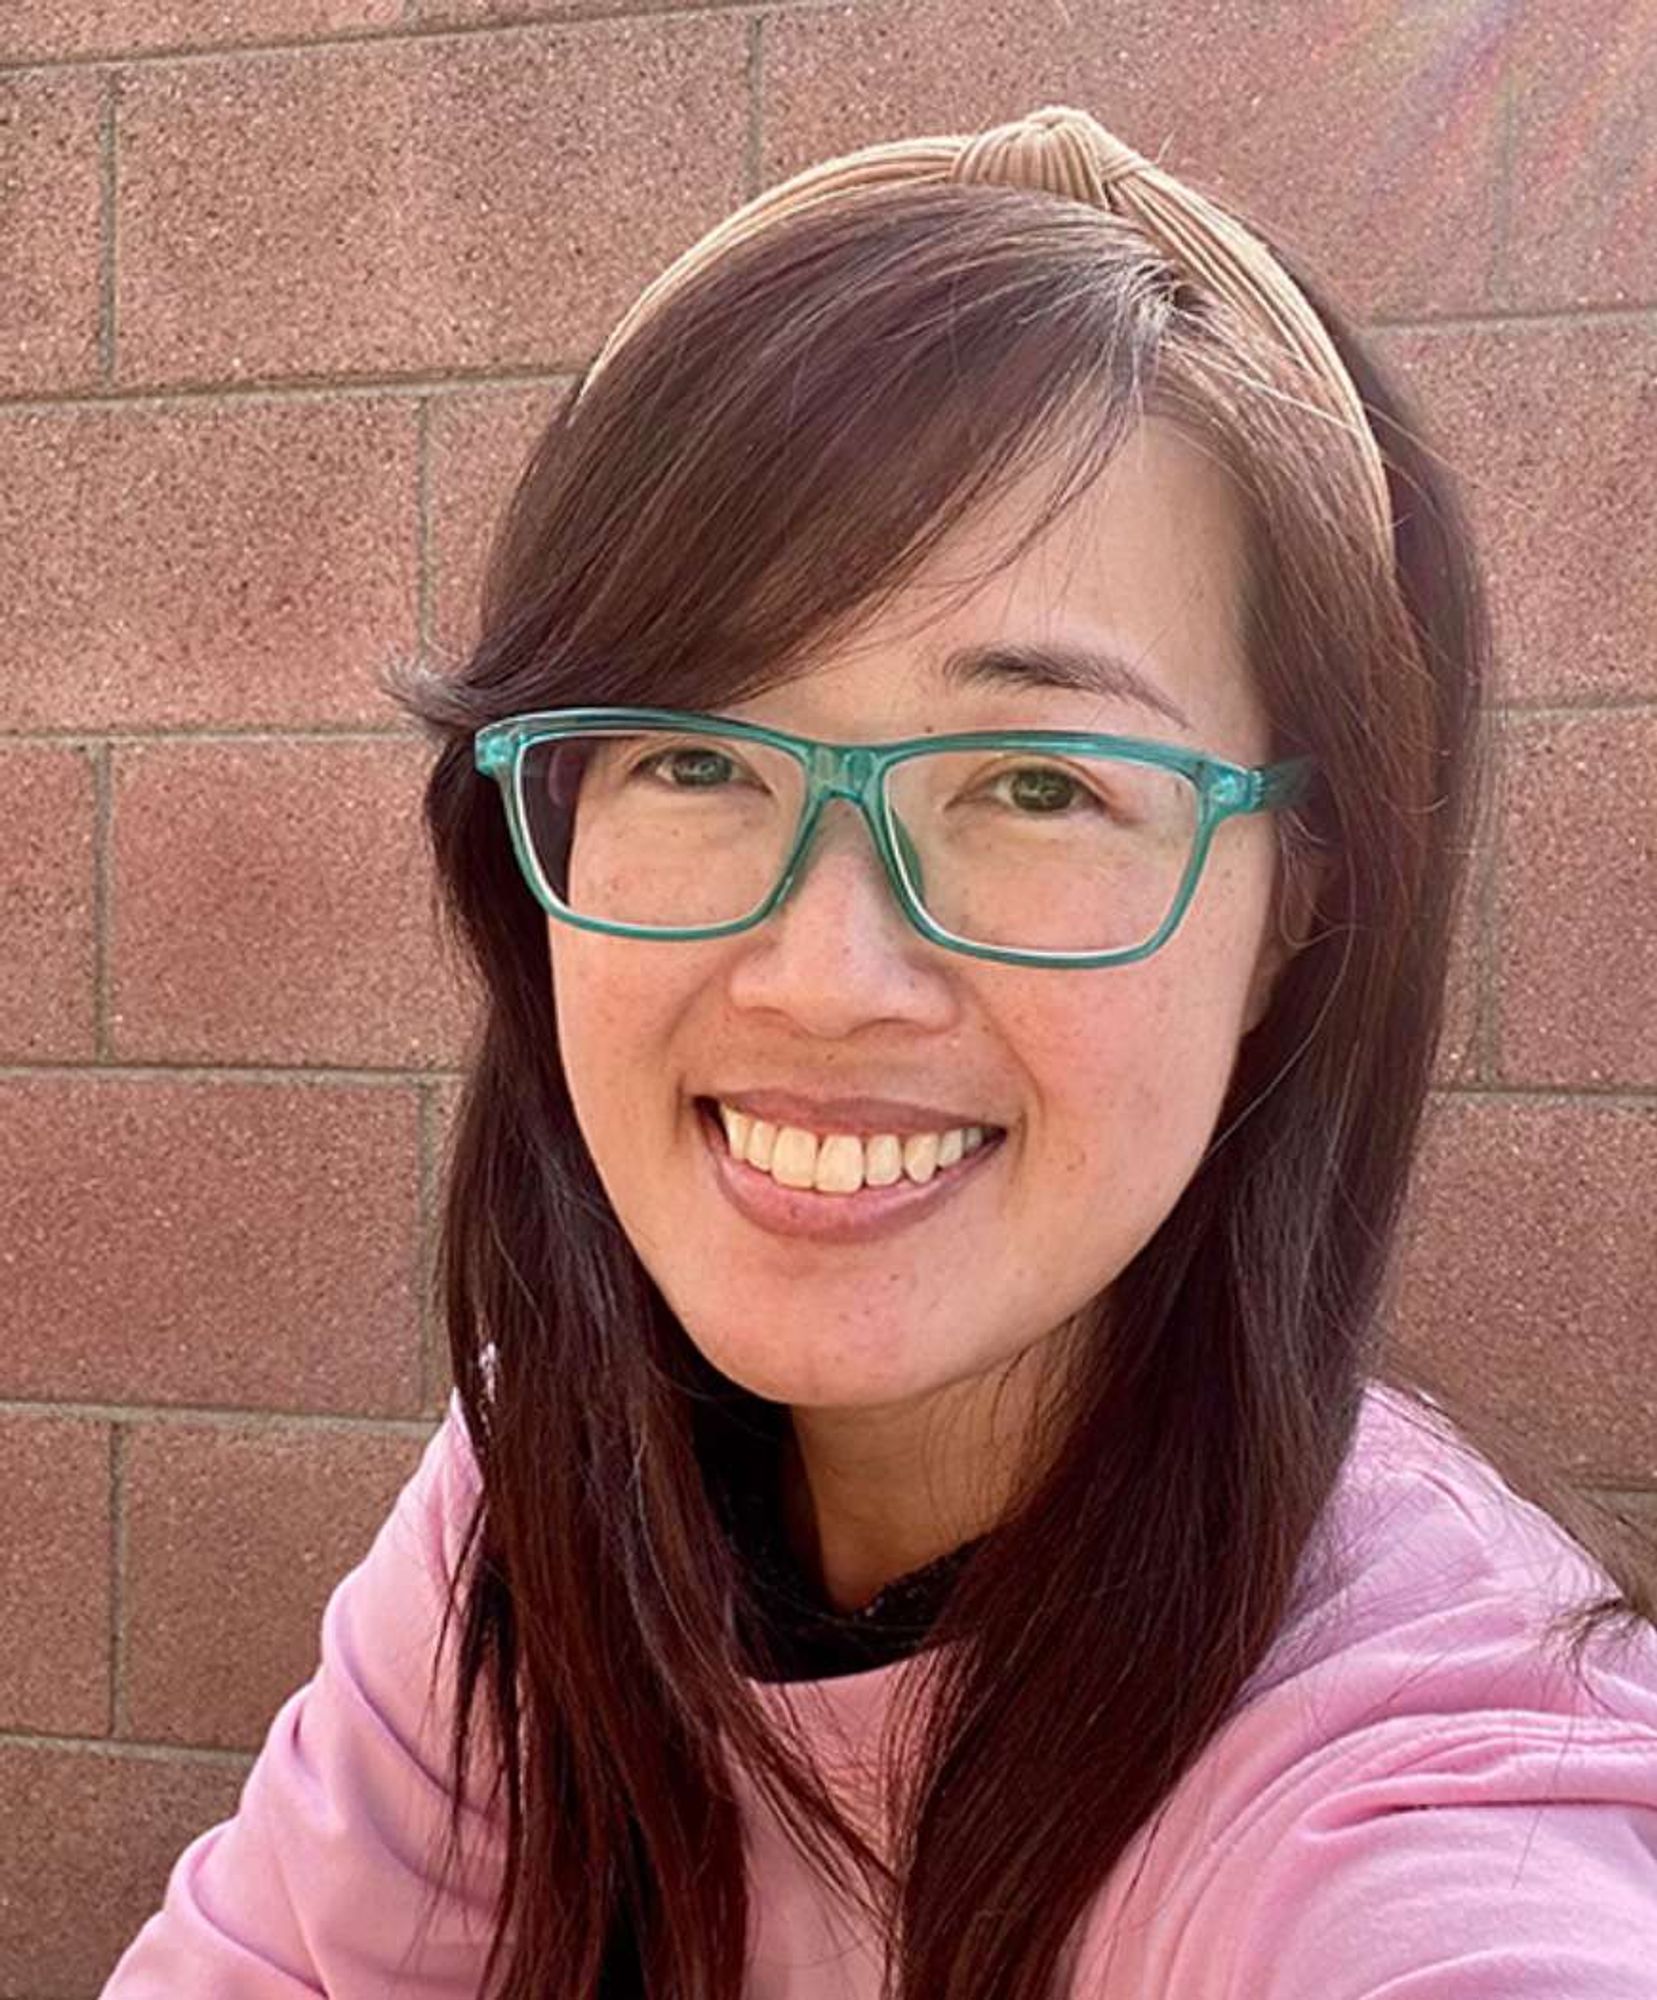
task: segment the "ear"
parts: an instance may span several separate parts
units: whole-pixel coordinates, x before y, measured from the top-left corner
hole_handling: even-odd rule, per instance
[[[1279,977],[1286,966],[1315,937],[1317,905],[1334,857],[1319,857],[1296,847],[1280,865],[1274,889],[1273,909],[1259,950],[1245,1006],[1243,1034],[1251,1033],[1266,1015]]]

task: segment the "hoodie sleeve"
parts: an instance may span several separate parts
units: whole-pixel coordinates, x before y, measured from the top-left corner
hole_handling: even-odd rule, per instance
[[[103,1989],[103,2000],[296,2000],[304,1994],[363,2000],[396,1994],[422,2000],[459,2000],[478,1991],[502,1856],[501,1841],[475,1798],[467,1798],[467,1862],[435,1895],[451,1794],[446,1778],[452,1707],[453,1624],[435,1694],[427,1698],[447,1588],[479,1487],[457,1393],[452,1394],[447,1414],[364,1558],[335,1588],[322,1619],[319,1670],[278,1711],[244,1785],[234,1817],[195,1838],[171,1869],[162,1907],[133,1939]]]

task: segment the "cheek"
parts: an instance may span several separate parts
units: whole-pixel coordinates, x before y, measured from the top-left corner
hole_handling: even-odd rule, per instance
[[[558,925],[551,936],[552,990],[562,1068],[578,1122],[597,1169],[619,1213],[636,1206],[627,1192],[644,1183],[672,1137],[674,1119],[683,1112],[683,1076],[676,1057],[678,1031],[708,976],[693,947],[603,938]]]
[[[1119,1193],[1129,1185],[1168,1192],[1171,1180],[1183,1186],[1211,1137],[1235,1062],[1246,986],[1242,960],[1235,950],[1194,933],[1189,941],[1178,939],[1141,966],[1099,971],[1083,1006],[1057,996],[1027,1016],[1019,1034],[1059,1166],[1080,1187],[1108,1179]]]
[[[579,1123],[602,1172],[620,1135],[638,1119],[646,1082],[663,1076],[663,1058],[649,1054],[660,1042],[666,1023],[667,982],[649,977],[633,952],[615,950],[615,942],[563,929],[552,940],[552,991],[562,1065]]]

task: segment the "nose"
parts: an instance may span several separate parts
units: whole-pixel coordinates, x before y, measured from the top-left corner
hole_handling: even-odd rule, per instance
[[[841,1037],[876,1019],[898,1020],[924,1029],[947,1028],[957,1017],[957,976],[942,948],[919,936],[900,909],[867,825],[854,805],[836,798],[825,805],[787,898],[764,924],[734,941],[745,947],[731,970],[731,999],[737,1007],[785,1012],[803,1031],[826,1038]]]

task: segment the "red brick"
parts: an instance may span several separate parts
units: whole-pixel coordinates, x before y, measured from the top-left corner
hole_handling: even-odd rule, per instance
[[[154,1422],[134,1427],[127,1450],[124,1734],[142,1740],[257,1749],[278,1706],[316,1671],[322,1610],[336,1583],[362,1559],[399,1490],[415,1469],[425,1439],[384,1433]]]
[[[977,130],[1052,102],[1085,107],[1131,145],[1252,212],[1259,224],[1326,278],[1360,314],[1475,307],[1487,299],[1499,156],[1502,59],[1510,9],[1458,10],[1407,0],[1358,13],[1342,0],[1254,8],[1213,0],[1172,8],[1144,0],[1108,7],[1009,8],[999,0],[878,0],[878,4],[790,10],[767,18],[764,44],[765,178],[768,183],[812,162],[880,139]]]
[[[110,1031],[121,1058],[407,1067],[443,1064],[461,1041],[463,1009],[432,919],[432,869],[418,817],[429,753],[425,745],[397,738],[179,741],[122,747],[115,752]]]
[[[0,333],[0,394],[77,387],[99,380],[102,80],[90,75],[0,75]]]
[[[1584,1484],[1635,1485],[1657,1478],[1657,1393],[1650,1366],[1651,1300],[1657,1293],[1657,1239],[1650,1226],[1650,1189],[1657,1184],[1657,1108],[1588,1101],[1507,1100],[1451,1093],[1436,1101],[1407,1223],[1399,1317],[1403,1349],[1426,1357],[1458,1390],[1511,1424]]]
[[[541,386],[445,395],[433,401],[429,411],[431,562],[434,641],[447,653],[459,656],[475,641],[478,621],[478,594],[489,546],[512,490],[532,448],[568,389]]]
[[[1528,701],[1648,698],[1657,693],[1657,659],[1649,640],[1657,618],[1657,467],[1649,443],[1657,431],[1657,328],[1579,324],[1564,327],[1520,326],[1481,331],[1431,331],[1384,336],[1383,349],[1416,387],[1437,446],[1460,473],[1490,569],[1505,699]]]
[[[9,0],[0,24],[0,60],[106,56],[319,36],[400,25],[402,0],[236,0],[236,5],[206,9],[196,0],[104,0],[102,5],[65,6],[62,0]]]
[[[105,1424],[48,1415],[0,1413],[0,1490],[8,1499],[0,1525],[0,1601],[7,1609],[0,1626],[0,1728],[102,1736],[109,1726],[110,1622],[110,1433]]]
[[[0,1395],[413,1416],[420,1391],[413,1286],[416,1228],[414,1094],[411,1088],[81,1076],[0,1082],[0,1278],[11,1336],[0,1348]]]
[[[94,786],[90,759],[83,750],[43,746],[0,747],[0,790],[5,798],[6,841],[0,845],[0,904],[5,910],[5,950],[0,955],[0,1060],[79,1058],[93,1054],[93,838]]]
[[[0,1743],[0,1824],[27,1834],[0,1843],[0,1994],[26,1996],[93,1995],[142,1924],[160,1904],[167,1876],[178,1854],[196,1834],[234,1812],[245,1774],[246,1759],[167,1759],[93,1750]]]
[[[640,21],[151,65],[124,78],[120,136],[119,377],[124,383],[568,363],[587,353],[662,263],[740,200],[747,115],[746,23],[723,17]]]
[[[5,712],[12,728],[391,721],[394,712],[374,682],[377,668],[414,647],[417,602],[416,415],[412,400],[348,399],[0,414],[0,601],[7,605]]]
[[[1519,307],[1571,306],[1587,303],[1649,303],[1657,294],[1657,12],[1649,0],[1600,0],[1589,9],[1576,0],[1529,0],[1516,14],[1511,215],[1507,265],[1498,296]]]
[[[1500,980],[1498,1074],[1508,1081],[1653,1086],[1657,1078],[1657,716],[1613,712],[1517,719],[1511,724],[1507,824],[1498,857]]]

